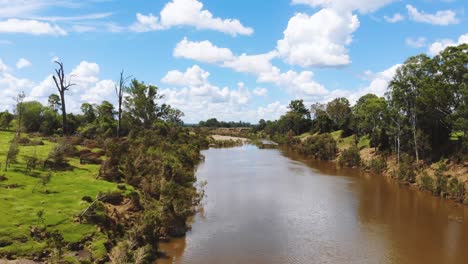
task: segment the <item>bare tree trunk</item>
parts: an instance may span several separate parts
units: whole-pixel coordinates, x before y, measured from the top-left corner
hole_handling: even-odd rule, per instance
[[[116,94],[118,98],[118,122],[117,133],[117,137],[120,137],[121,133],[121,122],[122,110],[123,94],[125,90],[125,87],[126,83],[130,77],[131,76],[124,77],[124,71],[122,70],[120,74],[119,86],[115,86],[115,88]]]
[[[63,92],[59,95],[61,96],[61,101],[62,119],[62,134],[65,135],[66,135],[68,131],[67,130],[67,118],[66,111],[65,100],[65,96]]]
[[[415,152],[416,162],[419,163],[419,154],[417,140],[416,129],[416,115],[415,110],[412,114],[412,119],[411,117],[413,134],[414,146]]]
[[[63,63],[59,62],[60,61],[55,61],[55,62],[58,66],[59,67],[55,70],[56,74],[56,77],[54,74],[53,79],[54,81],[57,89],[60,95],[61,100],[62,104],[61,108],[62,112],[62,135],[64,136],[68,133],[67,126],[66,106],[65,103],[65,93],[69,88],[71,86],[76,85],[71,83],[71,76],[67,83],[65,79],[65,75],[64,70]]]

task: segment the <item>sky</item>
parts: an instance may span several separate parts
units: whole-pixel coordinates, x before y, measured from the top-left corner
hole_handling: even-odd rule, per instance
[[[464,0],[270,0],[68,0],[0,0],[0,111],[13,109],[15,97],[23,90],[27,100],[36,100],[45,104],[49,95],[57,92],[52,79],[56,60],[63,62],[67,75],[75,85],[71,87],[66,96],[67,107],[71,112],[80,113],[80,105],[84,102],[99,104],[104,100],[116,103],[115,87],[122,69],[125,75],[158,87],[164,96],[164,102],[183,111],[185,123],[193,123],[213,117],[226,121],[246,121],[255,123],[260,119],[273,120],[284,114],[290,101],[302,98],[307,105],[317,102],[325,103],[337,97],[347,97],[352,104],[362,95],[372,93],[383,96],[396,70],[408,57],[422,53],[434,56],[447,46],[468,43],[468,24],[465,12],[468,2]]]

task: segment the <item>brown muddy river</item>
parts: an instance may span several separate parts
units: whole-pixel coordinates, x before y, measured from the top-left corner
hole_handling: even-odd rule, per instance
[[[157,263],[191,263],[202,264],[221,263],[225,264],[236,263],[395,263],[468,263],[468,206],[463,206],[411,189],[379,176],[366,174],[352,169],[337,169],[333,163],[306,161],[299,156],[276,149],[259,149],[254,146],[247,145],[242,147],[219,149],[210,149],[203,152],[207,160],[198,167],[197,174],[198,180],[208,180],[203,210],[195,216],[191,230],[185,238],[175,239],[168,243],[162,243],[161,247],[169,257],[162,259]]]

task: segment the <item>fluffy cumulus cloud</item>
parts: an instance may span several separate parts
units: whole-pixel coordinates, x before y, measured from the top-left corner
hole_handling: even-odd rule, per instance
[[[49,35],[60,36],[67,35],[66,31],[57,25],[52,24],[35,20],[28,20],[11,18],[0,22],[0,33],[20,33],[36,35]]]
[[[212,63],[227,61],[233,59],[234,57],[233,53],[229,49],[225,48],[220,48],[214,45],[209,41],[193,42],[188,40],[185,38],[177,44],[173,52],[173,55],[178,58],[183,58],[192,59],[203,62]]]
[[[284,37],[277,42],[277,49],[280,57],[290,64],[306,67],[315,66],[341,66],[349,64],[351,60],[348,54],[347,46],[352,42],[352,35],[359,26],[359,21],[357,17],[350,12],[340,12],[330,8],[325,8],[310,16],[303,13],[298,13],[289,20],[288,25],[284,33]]]
[[[169,71],[161,80],[166,86],[171,87],[162,90],[165,102],[173,106],[182,110],[186,115],[186,122],[192,123],[201,120],[210,118],[215,116],[224,120],[238,120],[241,116],[243,120],[254,121],[257,116],[255,112],[248,107],[251,100],[251,93],[244,83],[238,82],[236,88],[222,87],[210,83],[208,79],[210,74],[197,65],[188,68],[183,72],[175,70]]]
[[[230,68],[237,72],[248,73],[257,76],[257,81],[261,83],[272,83],[284,89],[291,94],[298,96],[314,96],[326,93],[326,88],[313,80],[313,73],[310,71],[303,71],[299,72],[293,71],[282,72],[278,67],[272,65],[271,60],[278,56],[278,52],[274,51],[262,54],[251,55],[243,54],[238,56],[233,54],[230,49],[217,47],[209,41],[193,42],[184,38],[176,47],[174,51],[174,56],[188,59],[192,59],[197,61],[216,64],[222,67]]]
[[[292,4],[304,4],[308,5],[312,7],[329,7],[333,8],[337,10],[352,11],[356,10],[362,13],[368,13],[373,12],[390,3],[397,0],[292,0]]]
[[[420,11],[415,7],[411,5],[406,5],[410,19],[417,22],[433,24],[434,25],[441,25],[445,26],[446,25],[455,24],[459,23],[459,19],[456,17],[456,13],[455,12],[451,10],[447,10],[437,11],[436,13],[432,14],[426,13],[422,11]]]
[[[161,11],[159,17],[152,15],[153,14],[146,15],[138,13],[137,16],[137,21],[129,28],[132,30],[138,32],[143,32],[166,29],[177,26],[192,26],[201,30],[213,30],[223,32],[232,36],[241,35],[250,35],[254,32],[252,28],[243,26],[238,19],[224,19],[216,17],[209,11],[203,8],[203,3],[197,0],[172,0],[171,2],[167,3]]]
[[[446,48],[450,46],[455,46],[468,43],[468,33],[460,36],[456,41],[449,39],[445,39],[439,40],[435,42],[430,45],[429,46],[427,53],[432,56],[434,56],[438,54]]]
[[[17,62],[16,65],[17,69],[20,69],[32,66],[32,63],[28,60],[24,58],[20,58]]]
[[[421,48],[426,46],[427,39],[424,37],[413,38],[409,37],[405,39],[406,46],[407,45],[411,47],[417,48]]]
[[[384,16],[384,20],[390,23],[396,23],[404,20],[405,18],[404,16],[399,13],[396,13],[392,16]]]

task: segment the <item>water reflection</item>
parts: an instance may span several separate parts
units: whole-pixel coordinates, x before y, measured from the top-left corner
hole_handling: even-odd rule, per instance
[[[161,245],[170,257],[157,263],[451,263],[467,263],[468,251],[464,250],[468,244],[468,211],[465,207],[413,190],[382,177],[363,173],[358,170],[337,168],[333,163],[306,160],[298,155],[285,150],[269,149],[258,149],[252,145],[226,149],[211,149],[203,152],[207,160],[197,169],[197,178],[208,181],[204,212],[195,216],[192,230],[187,236]]]

